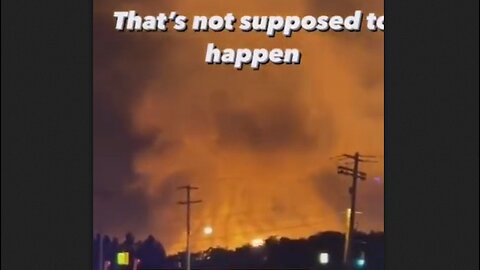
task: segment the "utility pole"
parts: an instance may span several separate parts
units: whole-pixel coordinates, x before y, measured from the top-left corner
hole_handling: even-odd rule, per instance
[[[343,159],[348,159],[353,160],[353,169],[345,166],[337,166],[337,173],[345,175],[352,176],[352,184],[349,190],[351,200],[349,212],[348,217],[348,225],[347,232],[345,238],[345,243],[343,261],[348,270],[352,265],[351,254],[351,247],[352,239],[355,228],[356,203],[357,183],[357,179],[366,180],[366,173],[359,170],[359,162],[374,162],[376,161],[362,159],[362,157],[374,157],[372,156],[362,156],[357,152],[353,155],[344,154],[340,156]]]
[[[190,220],[191,204],[198,203],[202,202],[200,201],[202,200],[191,200],[191,190],[197,190],[198,188],[199,187],[194,187],[190,185],[186,185],[188,186],[182,186],[177,188],[180,190],[186,190],[186,201],[181,201],[177,204],[186,205],[187,210],[186,213],[186,270],[191,270],[191,266],[190,241]]]
[[[104,263],[103,246],[103,236],[101,231],[100,229],[99,236],[99,256],[98,260],[99,264],[99,270],[104,270]]]

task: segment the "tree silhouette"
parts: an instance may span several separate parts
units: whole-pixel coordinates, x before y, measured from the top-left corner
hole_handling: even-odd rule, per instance
[[[136,252],[137,256],[141,261],[142,268],[152,268],[160,266],[165,263],[166,254],[163,246],[157,241],[156,241],[154,237],[150,235],[145,241],[143,241]]]
[[[249,245],[245,245],[232,250],[221,248],[212,248],[192,254],[192,269],[284,269],[341,270],[344,244],[344,234],[337,232],[323,232],[301,239],[293,239],[273,237],[267,238],[264,245],[259,247],[253,247]],[[127,233],[123,242],[119,243],[117,238],[103,237],[104,245],[104,258],[113,262],[118,251],[126,251],[130,253],[130,258],[137,258],[141,260],[139,270],[154,269],[165,269],[172,270],[183,269],[180,263],[184,261],[184,252],[167,256],[163,245],[151,235],[144,240],[136,242],[133,234]],[[364,253],[367,264],[361,269],[368,270],[384,270],[384,232],[373,232],[367,233],[355,232],[352,243],[353,243],[352,253],[355,258]],[[93,256],[94,262],[94,269],[98,268],[98,261],[99,235],[94,238],[93,244],[94,252]],[[320,265],[318,258],[321,252],[328,252],[330,261],[327,266]],[[113,263],[111,270],[124,269],[131,269],[131,265],[125,268],[120,268]]]

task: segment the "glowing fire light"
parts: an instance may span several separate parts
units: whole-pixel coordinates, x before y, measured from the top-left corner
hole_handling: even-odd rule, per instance
[[[258,239],[253,239],[250,244],[251,244],[252,247],[260,247],[264,245],[264,240],[262,239],[256,238]]]

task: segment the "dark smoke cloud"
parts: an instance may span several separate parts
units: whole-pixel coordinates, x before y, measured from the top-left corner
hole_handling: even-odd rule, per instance
[[[267,109],[263,108],[260,113],[256,112],[238,111],[226,109],[217,115],[218,142],[220,147],[227,147],[233,146],[250,149],[253,151],[275,151],[289,149],[299,149],[307,151],[313,148],[317,148],[318,144],[322,144],[326,147],[331,144],[333,139],[331,119],[323,119],[326,121],[318,123],[321,130],[316,130],[317,133],[308,130],[304,122],[305,117],[298,108],[293,108],[289,104],[284,105],[277,105]],[[318,140],[323,139],[323,141]]]
[[[93,101],[94,163],[94,230],[110,231],[121,235],[128,231],[145,227],[145,218],[148,214],[148,202],[141,193],[130,192],[125,188],[140,178],[132,166],[135,153],[151,144],[152,138],[148,136],[138,136],[133,134],[129,121],[131,106],[141,94],[142,85],[149,76],[149,68],[145,69],[152,60],[149,56],[148,50],[138,50],[133,54],[129,53],[145,39],[133,39],[118,35],[112,31],[111,22],[104,17],[96,18],[94,30],[94,82]],[[112,226],[112,224],[123,224],[119,227]]]

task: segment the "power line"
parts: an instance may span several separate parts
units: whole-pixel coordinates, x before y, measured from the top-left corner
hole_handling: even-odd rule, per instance
[[[353,233],[355,227],[356,205],[357,179],[366,180],[366,173],[359,170],[359,162],[376,162],[376,160],[368,159],[362,159],[362,157],[367,158],[375,158],[375,156],[369,155],[362,155],[357,152],[353,155],[345,154],[341,155],[344,159],[348,159],[353,160],[353,169],[345,166],[337,166],[337,173],[349,176],[351,176],[353,181],[349,191],[351,199],[351,206],[348,212],[348,227],[345,239],[344,259],[344,264],[347,269],[351,267],[351,245]]]
[[[253,231],[245,231],[233,234],[229,234],[209,236],[206,238],[201,239],[195,238],[195,242],[198,250],[199,245],[201,245],[207,242],[211,242],[210,247],[219,246],[227,246],[228,243],[221,244],[219,245],[213,243],[218,242],[222,242],[227,239],[231,237],[246,235],[255,235],[259,236],[261,233],[265,237],[273,237],[278,236],[275,232],[294,230],[294,229],[305,228],[316,226],[324,222],[318,222],[306,223],[302,224],[282,227],[278,227],[273,229]],[[246,241],[245,244],[249,244]]]
[[[305,222],[302,223],[298,225],[287,226],[275,227],[270,227],[270,229],[257,231],[247,231],[242,233],[234,234],[230,234],[222,236],[220,237],[226,237],[234,235],[239,235],[247,233],[260,233],[273,232],[294,228],[308,227],[314,225],[322,224],[325,219],[323,218],[313,218],[315,219],[308,218],[308,221],[313,221],[316,223],[306,223],[306,221],[304,217]],[[202,227],[198,227],[193,230],[194,234],[200,231],[201,231]],[[268,220],[254,220],[260,223],[267,223],[270,221]],[[299,219],[281,219],[284,221],[299,221]],[[344,215],[349,213],[345,211],[344,211],[342,212],[338,212],[338,215]],[[251,220],[251,218],[245,216],[244,218],[247,220]],[[357,211],[356,213],[359,214],[364,212]],[[214,234],[215,236],[213,237],[217,238],[218,236]],[[290,223],[292,222],[287,222]]]
[[[186,190],[186,201],[182,201],[178,202],[178,204],[185,205],[187,210],[186,213],[186,262],[186,270],[190,270],[191,268],[190,241],[190,218],[191,204],[199,203],[202,201],[200,200],[191,200],[191,192],[192,190],[196,190],[199,188],[188,185],[186,186],[182,186],[177,188],[180,190]]]
[[[272,208],[267,209],[254,209],[252,210],[248,209],[227,213],[223,212],[219,213],[212,212],[208,214],[198,213],[200,212],[191,213],[191,218],[204,219],[211,219],[220,220],[230,218],[236,220],[250,220],[254,219],[258,217],[267,217],[272,215]],[[319,209],[318,206],[312,205],[302,206],[301,209],[303,211],[299,211],[296,209],[290,208],[287,210],[281,210],[285,213],[302,216],[309,216],[308,212],[310,213]],[[173,220],[168,222],[171,224],[181,222],[181,220]],[[288,220],[297,221],[299,218],[291,219],[285,219]]]
[[[232,234],[228,234],[218,236],[214,236],[215,239],[224,239],[228,237],[235,236],[237,236],[247,234],[269,234],[281,231],[283,231],[301,228],[306,228],[314,226],[316,226],[323,223],[324,222],[316,222],[314,223],[302,224],[289,226],[273,228],[273,229],[254,231],[245,231],[240,233]],[[207,239],[201,239],[195,242],[201,242],[209,240]],[[274,235],[269,235],[272,236]]]

